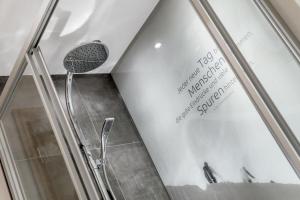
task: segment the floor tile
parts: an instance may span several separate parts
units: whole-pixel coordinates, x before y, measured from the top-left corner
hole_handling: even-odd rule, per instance
[[[62,156],[53,156],[51,157],[47,157],[36,159],[32,159],[20,161],[16,163],[26,195],[27,199],[34,200],[74,200],[78,199],[77,195],[73,186],[65,164]]]
[[[109,162],[106,162],[105,168],[107,173],[107,177],[110,185],[117,200],[125,200],[124,196],[123,195],[122,188],[121,188],[119,183],[115,176],[115,175]],[[100,169],[96,171],[98,171],[102,179],[102,180],[106,186],[107,189],[109,189],[108,184],[107,186],[106,180],[104,174],[104,170],[105,169],[101,168]],[[100,151],[100,149],[95,149],[91,151],[92,155],[93,155],[94,159],[99,159],[101,154]]]
[[[116,146],[108,148],[108,160],[111,165],[116,177],[120,184],[124,195],[126,199],[135,200],[165,200],[170,199],[159,177],[150,157],[149,156],[143,144],[139,143],[135,143],[133,144]]]

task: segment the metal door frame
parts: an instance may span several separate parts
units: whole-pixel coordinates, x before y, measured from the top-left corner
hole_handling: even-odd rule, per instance
[[[300,43],[297,38],[294,34],[280,15],[269,0],[254,0],[254,2],[259,9],[272,26],[274,30],[278,35],[291,53],[298,62],[299,64],[300,62]]]
[[[85,160],[78,145],[72,129],[68,122],[67,118],[64,112],[54,86],[49,75],[39,67],[40,62],[37,58],[33,58],[34,53],[36,50],[43,34],[59,1],[60,0],[50,0],[43,5],[43,9],[37,14],[37,19],[27,40],[18,56],[11,73],[0,98],[0,142],[1,144],[0,153],[4,169],[9,182],[9,187],[13,195],[13,198],[17,200],[27,200],[21,184],[20,183],[18,174],[5,134],[5,130],[3,127],[2,121],[9,106],[12,101],[16,88],[29,62],[33,73],[34,81],[37,87],[48,117],[64,159],[72,181],[78,196],[80,200],[94,200],[103,199],[91,176],[90,170],[88,168]]]
[[[298,139],[295,136],[293,132],[277,108],[261,83],[251,68],[251,67],[237,46],[211,6],[208,0],[190,0],[198,14],[207,28],[237,77],[263,120],[272,134],[275,140],[290,163],[299,178],[300,178],[300,147]]]

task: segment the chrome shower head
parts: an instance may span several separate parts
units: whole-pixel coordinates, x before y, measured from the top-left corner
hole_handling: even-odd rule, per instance
[[[101,152],[103,164],[105,163],[106,151],[106,147],[108,139],[108,136],[111,131],[111,129],[112,129],[115,118],[106,118],[103,124],[101,132],[99,136],[100,137],[101,145],[101,151],[103,152]]]
[[[80,45],[69,52],[64,59],[63,63],[65,68],[68,72],[75,73],[84,73],[95,69],[99,67],[107,60],[108,56],[108,50],[106,46],[99,41],[93,41],[93,42]]]
[[[107,133],[109,133],[111,130],[112,129],[115,118],[106,118],[102,128],[102,132]]]

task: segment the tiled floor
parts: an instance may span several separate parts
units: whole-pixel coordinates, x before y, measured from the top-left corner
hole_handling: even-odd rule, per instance
[[[115,145],[109,147],[109,154],[108,158],[114,173],[118,180],[124,195],[127,199],[131,199],[135,200],[144,199],[150,200],[151,199],[163,200],[168,199],[168,196],[164,189],[164,187],[157,174],[156,170],[153,166],[153,164],[149,157],[145,148],[142,143],[133,143],[129,145]]]
[[[109,168],[108,172],[110,179],[118,200],[168,200],[170,199],[162,183],[154,165],[146,149],[118,91],[110,75],[81,75],[75,77],[75,91],[77,91],[88,112],[97,132],[99,132],[106,117],[115,117],[116,120],[108,141],[108,164]],[[53,79],[62,101],[64,101],[64,76],[55,76]]]

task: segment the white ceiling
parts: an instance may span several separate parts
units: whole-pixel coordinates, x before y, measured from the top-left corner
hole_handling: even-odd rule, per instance
[[[92,71],[95,73],[109,73],[118,61],[130,43],[150,14],[159,0],[83,0],[61,0],[57,8],[44,35],[40,45],[50,72],[50,73],[55,74],[65,73],[62,62],[67,52],[79,44],[96,40],[100,40],[108,46],[110,55],[109,58],[103,66],[97,70]],[[33,22],[35,14],[40,8],[42,3],[47,3],[46,0],[0,0],[0,75],[8,75],[19,51],[23,44]]]

